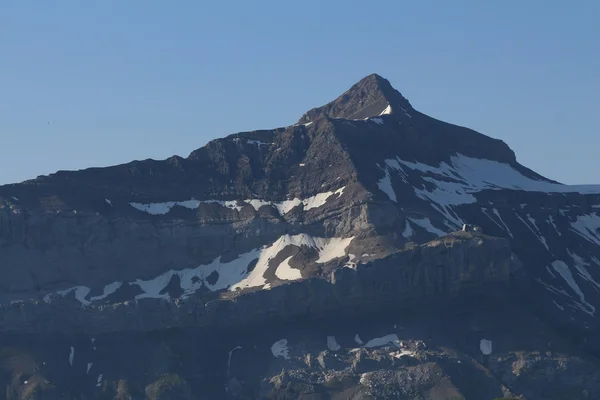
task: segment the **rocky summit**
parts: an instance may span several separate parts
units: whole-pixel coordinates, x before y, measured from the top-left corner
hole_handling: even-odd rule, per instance
[[[297,123],[283,128],[239,133],[213,140],[184,158],[176,156],[160,161],[148,159],[110,167],[60,172],[0,188],[0,398],[10,400],[157,399],[429,399],[600,399],[600,324],[600,186],[571,186],[552,181],[521,165],[507,144],[469,129],[440,121],[415,110],[407,99],[379,75],[369,75],[330,103],[306,112]]]

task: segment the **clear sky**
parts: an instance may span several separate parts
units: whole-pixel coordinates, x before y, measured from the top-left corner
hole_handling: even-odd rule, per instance
[[[157,0],[49,1],[7,0],[0,2],[0,183],[11,183],[60,170],[109,165],[147,158],[162,159],[174,154],[184,156],[213,138],[240,131],[291,125],[307,110],[331,100],[373,71],[388,79],[419,110],[434,117],[471,128],[509,143],[521,163],[548,177],[567,183],[600,183],[600,0],[419,1],[283,0],[243,1]]]

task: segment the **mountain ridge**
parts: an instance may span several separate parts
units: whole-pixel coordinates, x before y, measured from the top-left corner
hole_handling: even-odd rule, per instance
[[[63,392],[53,399],[65,399],[66,390],[92,398],[115,398],[121,379],[136,385],[154,385],[166,372],[179,374],[176,382],[189,382],[187,400],[210,392],[213,398],[301,398],[319,389],[319,399],[339,398],[348,390],[362,398],[483,398],[519,394],[533,398],[594,398],[600,391],[594,377],[598,362],[588,358],[600,353],[600,326],[596,317],[600,296],[600,186],[568,186],[549,180],[520,164],[507,144],[469,129],[439,121],[417,111],[384,78],[370,74],[329,104],[307,111],[297,124],[277,129],[238,133],[215,139],[185,157],[137,161],[110,167],[65,171],[0,188],[0,335],[7,345],[24,349],[23,360],[37,359],[36,370],[13,366],[8,376],[0,374],[0,383],[21,394],[32,381],[40,391],[52,391],[43,381],[53,381]],[[452,340],[435,338],[427,312],[441,312],[444,301],[460,304],[448,322],[459,321]],[[365,325],[367,342],[333,326],[342,316]],[[207,366],[188,359],[186,346],[207,354]],[[196,336],[205,327],[222,327],[218,334],[201,333],[210,344],[197,344]],[[510,335],[511,315],[519,315],[521,336]],[[488,378],[465,383],[463,365],[473,377],[485,370]],[[115,357],[110,361],[95,354],[97,335],[99,348]],[[457,232],[465,225],[479,225],[484,232]],[[157,358],[148,361],[137,349],[138,343]],[[3,354],[15,354],[11,347],[0,353],[0,361],[13,365]],[[411,312],[424,314],[419,323],[411,326]],[[238,350],[245,334],[256,342]],[[35,339],[50,343],[49,349],[36,349]],[[90,360],[79,365],[75,347]],[[371,330],[367,328],[376,310],[381,310]],[[513,375],[517,364],[528,379]],[[426,394],[431,386],[440,391],[437,396]],[[63,350],[64,356],[48,352],[54,348]],[[266,332],[265,326],[277,326],[276,332]],[[178,367],[184,358],[188,369]],[[549,397],[544,388],[554,387]]]

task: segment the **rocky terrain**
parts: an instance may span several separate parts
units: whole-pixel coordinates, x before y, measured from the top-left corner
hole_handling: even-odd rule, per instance
[[[600,186],[568,186],[549,180],[521,165],[505,143],[465,128],[438,121],[417,111],[386,79],[370,74],[328,105],[308,111],[296,124],[283,128],[234,134],[211,142],[184,158],[136,161],[113,167],[65,171],[0,188],[0,399],[333,399],[600,399],[599,341],[596,308],[600,303]],[[483,232],[459,232],[464,224],[478,225]]]

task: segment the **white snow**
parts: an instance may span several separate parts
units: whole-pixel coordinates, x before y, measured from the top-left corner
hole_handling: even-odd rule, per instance
[[[587,193],[600,193],[600,185],[566,185],[528,178],[507,164],[485,159],[471,158],[461,154],[451,157],[451,165],[443,162],[438,166],[431,166],[426,164],[406,161],[398,159],[400,163],[411,169],[447,178],[456,182],[446,182],[437,180],[433,177],[424,178],[433,183],[441,184],[441,187],[429,193],[440,196],[445,195],[443,200],[451,204],[462,204],[476,202],[471,194],[486,189],[496,190],[501,189],[509,189],[538,192],[545,192],[568,193],[572,192]],[[455,190],[459,192],[455,195],[450,192]]]
[[[111,200],[107,199],[105,199],[105,202],[112,207],[113,206]]]
[[[311,121],[302,125],[305,125],[303,126],[307,127],[313,124],[313,121]]]
[[[279,358],[290,359],[289,354],[289,350],[287,345],[288,343],[287,339],[281,339],[273,344],[271,347],[271,351],[274,357]]]
[[[103,379],[103,374],[99,374],[98,378],[97,379],[97,385],[95,386],[100,387],[101,385],[101,383]]]
[[[261,146],[268,146],[272,144],[270,143],[264,142],[257,140],[247,140],[247,143],[250,144]]]
[[[518,219],[522,221],[524,225],[528,227],[529,230],[533,233],[549,252],[550,252],[549,246],[547,245],[546,241],[543,237],[539,231],[539,229],[536,233],[537,227],[535,224],[535,222],[527,213],[527,215],[529,219],[533,224],[536,229],[535,231],[523,218],[517,214],[515,214]]]
[[[385,115],[387,115],[392,113],[392,108],[390,104],[388,103],[387,107],[379,114],[380,116]]]
[[[419,226],[424,229],[430,233],[437,235],[439,237],[446,235],[447,233],[433,226],[429,218],[425,217],[427,218],[418,219],[414,218],[407,218],[415,224]]]
[[[555,271],[559,273],[561,276],[567,283],[570,287],[579,297],[582,304],[578,303],[578,304],[583,311],[593,316],[595,312],[595,307],[590,304],[586,302],[585,297],[583,293],[578,285],[575,280],[567,264],[560,260],[556,260],[551,264]]]
[[[337,351],[341,349],[341,347],[337,342],[335,336],[327,336],[327,346],[329,350],[333,351]]]
[[[93,363],[88,363],[87,366],[87,370],[86,372],[88,375],[93,365]]]
[[[203,286],[212,291],[227,289],[233,291],[239,288],[258,287],[266,288],[266,280],[263,276],[269,266],[269,262],[275,257],[286,247],[290,245],[299,247],[306,246],[318,251],[317,263],[323,263],[346,256],[346,249],[354,238],[323,238],[313,237],[307,234],[299,234],[294,236],[286,235],[282,236],[272,244],[241,254],[236,258],[222,263],[220,255],[210,264],[179,270],[170,270],[151,279],[138,279],[129,283],[139,286],[143,292],[134,297],[138,299],[148,298],[169,299],[169,293],[160,293],[175,275],[179,276],[181,289],[183,290],[182,298],[188,297]],[[83,286],[77,286],[54,293],[63,296],[75,291],[75,298],[84,305],[88,305],[92,302],[104,299],[122,286],[124,282],[113,282],[105,286],[103,294],[86,300],[91,289]],[[281,279],[288,280],[301,279],[300,271],[289,266],[289,257],[276,270],[276,275]],[[218,279],[212,284],[205,280],[215,271],[218,275]],[[251,273],[247,273],[248,265],[257,259],[256,266]],[[44,297],[44,301],[50,301],[52,293]]]
[[[553,302],[556,306],[558,308],[562,311],[564,311],[564,307],[560,305],[554,300],[552,300]]]
[[[481,209],[484,214],[496,225],[500,228],[500,229],[505,230],[504,226],[503,226],[494,218],[488,213],[486,208],[482,207]]]
[[[414,233],[414,232],[408,220],[408,218],[405,222],[405,228],[402,233],[403,237],[407,238],[407,239],[411,237]]]
[[[492,212],[497,216],[499,220],[503,225],[505,227],[505,231],[512,237],[514,237],[508,226],[503,220],[500,215],[497,209],[495,208],[493,208]]]
[[[304,211],[323,206],[331,197],[337,195],[337,197],[342,196],[345,186],[333,191],[320,193],[305,199],[296,198],[279,202],[273,202],[256,199],[248,199],[243,201],[248,204],[250,204],[257,212],[263,205],[269,205],[274,207],[279,211],[280,215],[283,215],[300,205],[304,206]]]
[[[379,118],[370,118],[370,120],[378,124],[379,125],[383,125],[384,123],[383,119]]]
[[[242,347],[240,346],[236,346],[236,347],[229,351],[228,356],[227,370],[227,374],[228,378],[230,374],[231,361],[232,355],[234,351],[242,349]]]
[[[558,229],[555,223],[552,215],[551,214],[548,218],[549,223],[552,225],[559,236],[562,236],[562,234]]]
[[[245,204],[246,203],[250,205],[257,211],[263,206],[268,206],[272,205],[272,203],[268,201],[256,199],[248,199],[250,200],[245,200]]]
[[[438,206],[438,210],[459,227],[460,219],[456,216],[451,214],[452,206],[477,202],[473,194],[483,190],[491,190],[508,189],[539,192],[550,192],[567,193],[571,192],[588,193],[600,193],[600,185],[582,185],[576,186],[566,185],[537,180],[527,177],[509,165],[491,160],[468,157],[460,154],[450,158],[450,163],[443,162],[436,166],[428,165],[423,163],[406,161],[396,157],[402,173],[406,177],[405,167],[429,175],[422,178],[427,182],[433,183],[430,188],[417,184],[413,184],[416,196],[431,202]]]
[[[298,269],[292,267],[289,262],[293,256],[290,256],[281,263],[276,269],[275,274],[279,279],[286,280],[297,280],[302,278],[301,271]]]
[[[85,306],[90,304],[90,301],[86,300],[86,298],[90,291],[90,288],[83,286],[74,287],[59,291],[54,294],[64,297],[75,290],[75,298]],[[47,294],[49,295],[44,296],[43,300],[47,302],[49,301],[52,294]]]
[[[173,207],[178,206],[184,207],[190,209],[197,209],[202,204],[218,204],[224,207],[240,211],[242,207],[238,205],[236,200],[232,201],[214,200],[203,200],[201,201],[194,199],[182,201],[173,201],[158,203],[136,203],[134,202],[128,203],[133,207],[143,212],[153,215],[166,215]]]
[[[300,163],[299,165],[300,167],[304,167],[305,165],[305,163]]]
[[[571,294],[570,296],[564,289],[559,289],[543,281],[539,278],[535,278],[536,281],[541,284],[548,290],[553,293],[558,295],[562,295],[571,298]]]
[[[480,351],[485,355],[490,355],[492,352],[492,340],[482,339],[480,341]]]
[[[105,299],[107,297],[115,292],[122,286],[123,282],[112,282],[114,283],[107,284],[104,288],[103,294],[98,296],[94,296],[90,298],[90,301],[96,301]]]
[[[264,248],[260,255],[257,265],[249,275],[231,287],[231,291],[238,288],[263,286],[267,283],[263,275],[269,267],[269,261],[287,246],[292,245],[299,247],[305,246],[319,250],[319,257],[316,262],[319,263],[324,263],[336,258],[345,256],[345,250],[354,237],[344,239],[338,238],[316,238],[306,234],[299,234],[294,236],[286,235],[282,236],[274,243],[269,247]]]
[[[586,267],[591,265],[583,259],[583,258],[567,249],[568,254],[570,255],[574,262],[574,265],[577,270],[579,275],[590,283],[594,286],[596,290],[600,290],[600,284],[594,280],[592,276],[591,276],[586,268]]]
[[[579,235],[594,244],[600,245],[600,217],[595,213],[585,215],[577,216],[576,222],[571,222],[571,229]]]
[[[397,200],[396,195],[392,186],[390,174],[388,170],[384,168],[384,177],[382,178],[378,181],[378,185],[379,189],[387,195],[392,201],[397,202]]]
[[[360,345],[363,345],[364,342],[361,339],[357,333],[354,337],[355,342]]]
[[[397,347],[400,348],[400,342],[398,336],[395,334],[389,334],[387,335],[379,338],[375,338],[368,341],[363,347],[368,348],[372,348],[385,346],[389,344],[392,344]]]
[[[73,365],[74,357],[75,353],[75,349],[72,345],[70,348],[69,361],[69,363],[72,367]]]
[[[349,238],[335,238],[315,240],[314,242],[316,247],[319,251],[319,257],[316,261],[316,263],[326,263],[336,258],[340,258],[346,256],[346,249],[350,244],[355,237],[351,237]]]
[[[347,264],[344,265],[344,267],[352,269],[356,269],[357,268],[356,255],[349,253],[347,255],[349,259]],[[363,256],[365,256],[364,254]]]
[[[20,201],[19,200],[17,197],[13,196],[12,195],[12,199],[16,201]]]

